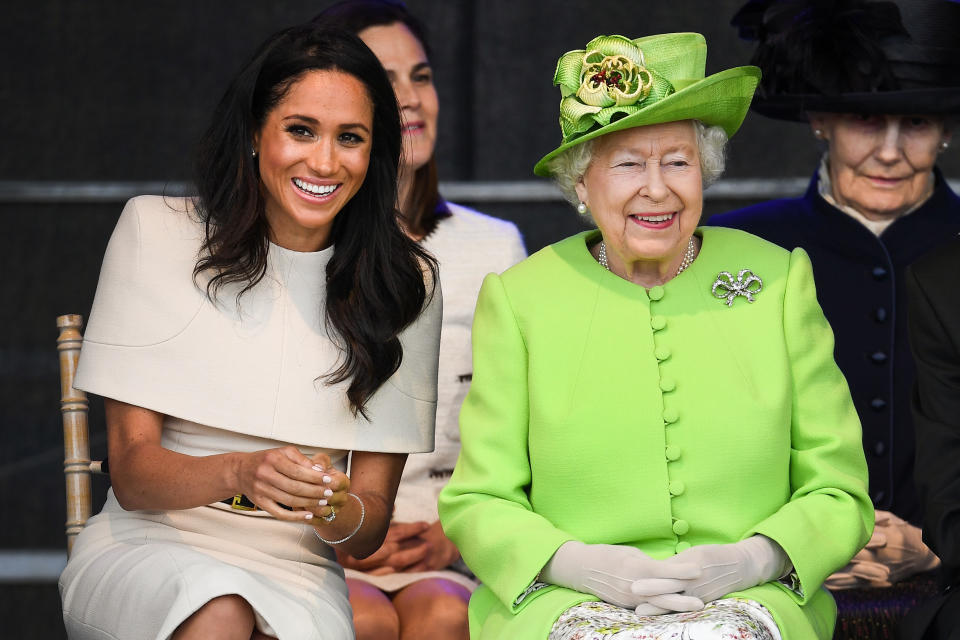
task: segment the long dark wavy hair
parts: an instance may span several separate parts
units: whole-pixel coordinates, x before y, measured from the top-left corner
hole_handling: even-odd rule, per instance
[[[319,26],[342,28],[356,35],[368,27],[389,25],[397,23],[405,25],[420,43],[429,59],[432,55],[425,26],[408,11],[404,3],[398,0],[344,0],[327,8],[312,19],[313,23]],[[434,154],[429,161],[415,172],[410,196],[411,204],[409,210],[402,212],[409,230],[416,236],[425,237],[434,230],[439,220],[452,215],[438,190],[438,174]]]
[[[269,246],[269,231],[257,160],[252,155],[252,141],[270,113],[302,75],[315,70],[333,70],[351,75],[363,84],[373,105],[373,127],[369,168],[361,188],[334,218],[330,237],[335,249],[326,269],[326,299],[323,303],[327,330],[343,352],[336,368],[323,377],[330,384],[349,380],[347,395],[354,413],[366,416],[365,403],[400,366],[403,350],[397,335],[416,319],[433,292],[438,272],[435,260],[400,229],[395,208],[398,164],[402,148],[399,111],[392,87],[376,57],[357,37],[347,31],[308,24],[285,29],[269,37],[235,77],[214,112],[212,122],[199,143],[195,160],[196,208],[205,223],[206,238],[193,275],[212,274],[206,289],[212,300],[220,288],[229,283],[242,284],[238,299],[265,276]]]

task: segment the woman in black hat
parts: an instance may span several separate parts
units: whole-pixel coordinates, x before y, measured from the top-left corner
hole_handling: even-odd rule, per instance
[[[943,0],[902,2],[750,0],[732,20],[743,36],[760,41],[753,60],[764,72],[752,109],[771,118],[809,122],[814,136],[827,149],[806,193],[801,198],[773,201],[712,218],[710,223],[747,230],[789,249],[804,247],[813,261],[819,300],[836,336],[836,358],[849,383],[863,427],[863,441],[870,469],[870,488],[877,515],[874,537],[846,568],[827,581],[830,587],[886,586],[935,567],[939,561],[921,540],[921,507],[914,484],[914,433],[909,396],[915,372],[908,346],[903,278],[905,268],[922,254],[960,232],[960,201],[936,167],[937,156],[949,147],[952,115],[960,112],[960,50],[956,36],[960,25],[960,4]]]

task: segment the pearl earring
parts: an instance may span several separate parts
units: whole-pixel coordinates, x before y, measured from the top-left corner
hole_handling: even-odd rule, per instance
[[[823,139],[823,133],[822,129],[816,128],[815,128],[813,132],[814,135],[816,139]]]
[[[258,155],[256,149],[252,150],[251,156],[252,158],[256,158],[257,156]]]
[[[576,208],[577,212],[581,215],[585,215],[587,212],[587,206],[584,202],[580,201]]]
[[[943,151],[947,150],[949,146],[949,142],[945,141],[942,141],[939,146],[940,146],[940,150]]]

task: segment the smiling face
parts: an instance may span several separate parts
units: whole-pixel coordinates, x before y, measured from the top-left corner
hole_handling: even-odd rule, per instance
[[[592,160],[576,188],[578,196],[587,206],[604,239],[611,270],[628,276],[639,267],[653,268],[672,277],[683,258],[689,240],[699,221],[702,209],[702,184],[696,135],[692,121],[681,121],[632,128],[608,134],[596,139]]]
[[[809,114],[812,128],[821,130],[829,145],[828,157],[833,194],[840,204],[853,207],[869,219],[878,220],[898,216],[923,200],[932,189],[932,172],[941,143],[948,139],[942,119],[922,116],[895,115]]]
[[[297,251],[316,251],[328,246],[330,233],[335,216],[360,188],[365,178],[369,163],[373,131],[373,105],[363,84],[353,76],[342,72],[313,70],[308,72],[290,86],[286,94],[268,114],[254,141],[254,148],[258,153],[261,188],[266,204],[265,209],[272,241],[280,246]]]
[[[423,47],[406,25],[399,22],[387,25],[372,26],[362,30],[358,35],[377,57],[385,69],[395,91],[401,111],[403,126],[402,130],[404,145],[403,168],[405,174],[410,175],[428,162],[434,153],[439,105],[431,68]]]

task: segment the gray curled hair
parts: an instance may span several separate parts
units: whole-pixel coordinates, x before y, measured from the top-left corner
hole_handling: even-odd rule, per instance
[[[566,199],[575,206],[580,202],[575,187],[586,171],[592,159],[597,138],[572,147],[551,160],[547,167]],[[725,152],[728,138],[723,128],[719,126],[708,126],[698,120],[692,120],[697,140],[703,187],[708,187],[718,179],[725,169]]]

